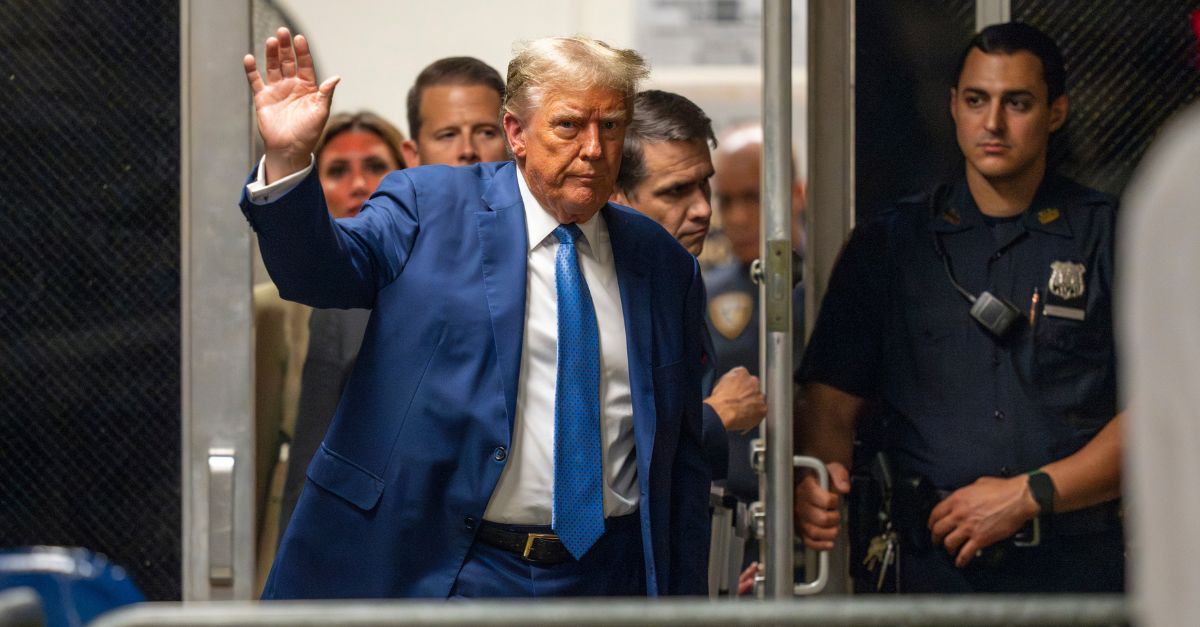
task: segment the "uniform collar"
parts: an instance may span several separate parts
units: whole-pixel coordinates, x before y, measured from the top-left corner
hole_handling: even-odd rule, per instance
[[[517,176],[518,186],[525,209],[529,251],[543,244],[560,224],[554,216],[544,208],[531,192],[522,170],[518,167]],[[579,250],[593,257],[598,263],[608,263],[608,252],[612,248],[598,245],[598,243],[608,238],[607,227],[601,214],[598,210],[588,222],[576,223],[583,235],[583,241]]]
[[[1049,176],[1041,184],[1030,207],[1023,213],[1021,222],[1026,230],[1040,231],[1069,238],[1073,236],[1068,217],[1066,201],[1061,180],[1057,177]],[[984,218],[969,190],[965,179],[961,179],[944,191],[946,198],[935,209],[930,226],[935,232],[952,233],[985,226]]]

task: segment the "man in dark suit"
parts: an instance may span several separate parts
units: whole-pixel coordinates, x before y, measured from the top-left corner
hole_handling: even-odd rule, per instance
[[[244,194],[242,208],[258,235],[264,260],[283,296],[316,306],[373,308],[357,365],[332,426],[308,470],[309,480],[283,541],[263,597],[536,596],[703,594],[706,588],[708,467],[701,454],[700,394],[703,287],[695,259],[649,218],[606,202],[619,170],[621,147],[644,65],[638,54],[579,37],[532,41],[510,64],[503,125],[515,162],[410,169],[390,175],[356,218],[331,221],[311,166],[311,150],[327,115],[337,77],[317,85],[306,40],[282,30],[267,42],[265,84],[250,55],[245,60],[266,153]]]
[[[658,90],[647,90],[636,94],[634,117],[625,137],[621,169],[612,200],[635,209],[653,219],[677,239],[693,255],[700,255],[704,246],[712,215],[710,179],[715,175],[710,150],[718,144],[710,120],[701,108],[682,95]],[[729,442],[731,434],[744,433],[756,427],[768,411],[758,378],[741,365],[725,366],[719,363],[715,366],[724,375],[703,388],[707,394],[703,409],[704,445],[716,480],[725,480],[729,465]],[[706,342],[705,349],[709,359],[716,360],[717,352]]]
[[[403,165],[463,165],[507,159],[507,151],[499,121],[505,84],[496,69],[473,57],[447,57],[434,62],[423,69],[408,92],[407,111],[411,139],[402,141]],[[318,309],[312,312],[309,323],[309,349],[304,365],[296,424],[293,432],[281,509],[280,540],[306,482],[306,471],[330,424],[354,365],[369,318],[369,311],[360,309]]]

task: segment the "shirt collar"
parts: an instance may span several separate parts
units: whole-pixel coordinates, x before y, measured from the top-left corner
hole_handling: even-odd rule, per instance
[[[517,177],[520,194],[525,210],[528,240],[530,251],[543,244],[560,224],[555,217],[542,206],[533,195],[528,185],[522,168],[518,167]],[[583,235],[583,241],[580,250],[588,254],[601,263],[608,263],[606,251],[612,248],[597,244],[608,241],[608,231],[602,215],[599,211],[589,221],[577,224]],[[555,237],[554,243],[558,243]]]

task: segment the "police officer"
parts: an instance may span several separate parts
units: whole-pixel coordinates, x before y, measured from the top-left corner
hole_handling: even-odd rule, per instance
[[[737,125],[723,132],[720,143],[714,152],[715,172],[713,179],[714,205],[721,218],[722,228],[732,254],[727,262],[705,268],[704,276],[708,297],[708,317],[718,373],[735,365],[744,366],[753,374],[758,374],[759,358],[759,288],[750,279],[750,266],[760,253],[761,175],[763,132],[761,124],[750,122]],[[729,465],[726,486],[742,502],[758,500],[759,482],[750,460],[751,441],[759,436],[759,428],[741,433],[731,433]],[[792,178],[793,245],[799,252],[803,242],[801,213],[804,205],[803,185],[796,176]],[[793,292],[793,355],[799,358],[803,333],[804,290],[798,286]]]
[[[808,476],[797,483],[796,518],[806,542],[814,549],[831,549],[839,525],[838,500],[850,490],[848,472],[855,433],[869,415],[894,463],[897,479],[892,507],[903,557],[899,562],[900,589],[907,592],[985,592],[1122,591],[1124,584],[1123,535],[1115,501],[1120,495],[1121,418],[1116,399],[1112,312],[1114,199],[1047,172],[1048,138],[1066,123],[1068,108],[1061,51],[1047,35],[1022,23],[986,27],[967,46],[950,92],[950,108],[965,161],[965,178],[919,199],[903,203],[855,230],[836,267],[797,380],[804,388],[796,425],[800,449],[827,461],[833,487],[825,492]],[[896,569],[895,560],[876,557],[876,566]]]

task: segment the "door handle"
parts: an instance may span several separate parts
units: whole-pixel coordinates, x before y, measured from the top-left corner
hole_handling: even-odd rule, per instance
[[[233,582],[234,478],[236,458],[234,449],[224,449],[212,448],[208,454],[208,560],[209,582],[211,586],[231,586]]]
[[[820,551],[817,555],[818,562],[817,575],[813,580],[805,583],[795,584],[794,595],[813,595],[822,591],[828,582],[829,576],[829,551]],[[793,456],[793,466],[807,468],[815,472],[823,490],[829,490],[829,476],[825,464],[820,460],[814,457],[798,456]]]

